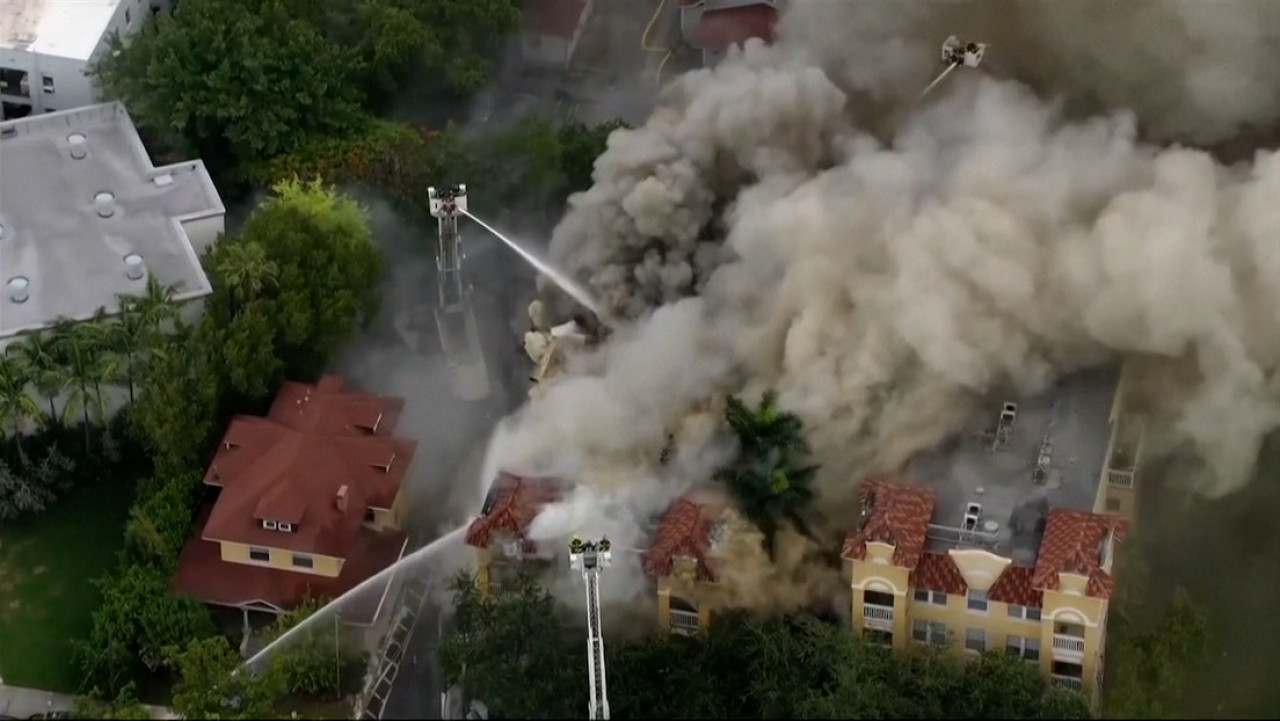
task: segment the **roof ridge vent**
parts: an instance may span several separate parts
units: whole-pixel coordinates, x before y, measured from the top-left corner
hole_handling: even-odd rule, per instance
[[[136,253],[131,253],[123,257],[125,273],[126,277],[130,280],[137,281],[143,279],[146,273],[145,263],[141,255]]]
[[[94,195],[94,202],[95,210],[98,216],[105,219],[113,216],[116,212],[115,195],[109,191],[100,191]]]
[[[17,276],[10,279],[7,284],[9,298],[11,302],[18,304],[25,303],[29,298],[29,280],[23,276]]]
[[[87,136],[83,133],[76,132],[68,135],[67,140],[70,151],[70,156],[74,159],[79,160],[83,159],[87,156],[88,150]]]

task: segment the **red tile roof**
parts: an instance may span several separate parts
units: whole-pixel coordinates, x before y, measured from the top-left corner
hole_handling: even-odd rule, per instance
[[[1033,583],[1034,569],[1030,567],[1009,564],[988,591],[988,599],[1002,603],[1040,608],[1043,604],[1043,593],[1035,588]]]
[[[760,38],[771,44],[775,38],[774,29],[778,16],[777,10],[769,5],[761,4],[757,5],[703,12],[700,20],[692,35],[692,44],[699,49],[718,51],[726,50],[729,46],[742,43],[751,38]]]
[[[522,11],[522,27],[525,31],[568,39],[572,38],[583,15],[588,10],[588,4],[583,0],[528,0]]]
[[[689,498],[683,498],[676,501],[661,517],[653,542],[642,558],[643,570],[652,577],[665,577],[671,574],[674,561],[678,556],[695,560],[697,579],[714,581],[717,576],[709,551],[711,543],[711,535],[715,520],[723,509],[718,505]]]
[[[394,563],[403,553],[407,536],[397,532],[378,532],[362,528],[352,540],[339,576],[334,578],[287,570],[223,561],[220,554],[220,544],[193,536],[185,545],[179,556],[171,587],[174,592],[195,597],[206,603],[229,606],[242,606],[259,602],[284,610],[294,608],[306,598],[336,598]],[[369,624],[374,619],[386,587],[386,582],[380,582],[361,592],[349,603],[344,604],[342,617],[345,622]],[[205,524],[213,508],[205,505],[197,519],[197,524]]]
[[[1114,527],[1117,531],[1117,541],[1127,527],[1122,522],[1104,515],[1057,508],[1049,511],[1034,571],[1033,586],[1039,589],[1057,590],[1059,586],[1059,573],[1064,572],[1082,575],[1088,578],[1087,595],[1102,598],[1109,598],[1114,588],[1114,578],[1101,567],[1101,548],[1106,537]]]
[[[883,542],[895,546],[894,563],[899,566],[914,569],[919,561],[925,542],[927,529],[936,501],[936,495],[929,489],[897,482],[884,478],[872,478],[864,481],[859,492],[860,500],[870,504],[870,516],[860,530],[846,539],[842,556],[847,559],[864,560],[867,542]]]
[[[481,516],[473,521],[466,532],[466,544],[480,548],[488,547],[495,532],[509,534],[522,543],[523,550],[528,553],[536,552],[536,547],[524,534],[545,505],[557,501],[561,496],[561,488],[556,480],[544,478],[527,478],[504,473],[496,480]]]
[[[937,591],[953,595],[964,595],[967,590],[967,584],[950,556],[946,553],[932,552],[925,552],[920,555],[918,563],[910,575],[909,584],[914,588]]]
[[[404,404],[401,399],[345,390],[339,376],[325,376],[315,385],[285,382],[266,417],[235,416],[205,476],[205,483],[223,488],[201,536],[206,540],[265,546],[343,558],[361,526],[367,507],[391,508],[416,449],[416,442],[391,436]],[[292,532],[267,531],[260,526],[263,519],[295,525]],[[345,493],[345,510],[339,507],[339,492]]]

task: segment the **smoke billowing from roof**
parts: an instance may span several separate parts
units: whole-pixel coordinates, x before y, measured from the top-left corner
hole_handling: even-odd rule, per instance
[[[559,381],[515,423],[512,460],[566,463],[589,489],[549,516],[540,534],[566,534],[606,505],[589,500],[612,488],[614,498],[640,497],[630,512],[598,515],[639,538],[650,515],[711,471],[705,463],[665,477],[653,468],[667,429],[686,423],[702,430],[682,436],[679,452],[696,454],[715,412],[699,405],[718,391],[754,395],[771,386],[805,420],[822,470],[818,485],[828,531],[848,530],[857,482],[869,471],[890,469],[957,429],[981,395],[999,387],[1033,391],[1071,370],[1124,358],[1141,358],[1150,383],[1160,383],[1165,438],[1196,451],[1206,464],[1198,491],[1222,495],[1246,481],[1263,435],[1280,423],[1275,371],[1280,360],[1280,254],[1275,250],[1280,231],[1280,157],[1264,151],[1248,166],[1226,168],[1200,151],[1143,144],[1138,135],[1211,142],[1274,119],[1280,104],[1271,76],[1280,57],[1269,32],[1278,27],[1280,6],[1244,2],[1232,14],[1191,2],[1065,3],[879,3],[805,1],[784,18],[780,43],[770,49],[753,42],[714,69],[693,72],[670,84],[646,125],[615,133],[596,167],[594,187],[574,197],[551,242],[552,262],[587,279],[609,314],[637,320],[598,351],[577,361],[580,377]],[[958,71],[921,107],[914,100],[937,71],[937,46],[950,33],[990,42],[988,63],[1031,80],[1039,92],[1114,109],[1076,120],[1020,82]],[[832,576],[800,551],[783,548],[778,565],[757,561],[753,584],[740,578],[740,603],[795,604],[779,592],[828,587]]]

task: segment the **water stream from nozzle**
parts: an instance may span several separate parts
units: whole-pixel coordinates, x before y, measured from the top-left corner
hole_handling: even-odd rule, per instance
[[[600,307],[586,291],[569,277],[544,261],[512,239],[497,230],[467,210],[458,210],[503,242],[540,273],[546,276],[574,300],[601,319],[601,313]]]

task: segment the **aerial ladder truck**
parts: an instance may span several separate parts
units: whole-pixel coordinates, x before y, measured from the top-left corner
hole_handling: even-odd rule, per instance
[[[467,189],[464,184],[442,188],[428,187],[429,210],[438,223],[436,253],[438,304],[435,310],[435,319],[442,349],[450,367],[455,394],[466,400],[482,400],[490,395],[490,387],[485,360],[480,344],[478,329],[470,301],[470,287],[464,278],[462,263],[465,258],[458,229],[458,216],[467,213]]]
[[[587,605],[588,637],[588,663],[590,687],[589,719],[609,719],[609,709],[607,697],[604,645],[600,609],[599,586],[600,571],[611,564],[611,543],[603,538],[598,542],[585,542],[575,536],[571,542],[569,558],[572,569],[580,571],[584,581]]]

